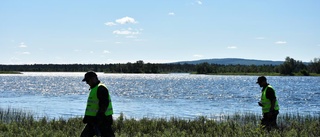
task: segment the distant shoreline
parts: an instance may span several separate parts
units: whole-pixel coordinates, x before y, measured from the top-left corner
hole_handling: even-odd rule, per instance
[[[296,73],[293,75],[282,75],[279,73],[213,73],[213,74],[211,73],[207,75],[232,75],[247,76],[305,76],[300,73]],[[312,73],[311,72],[309,76],[320,76],[320,74]]]
[[[228,75],[235,76],[233,75],[244,76],[290,76],[288,75],[282,75],[279,73],[210,73],[208,74],[204,74],[205,75]],[[22,72],[16,71],[0,71],[0,75],[3,74],[23,74]],[[116,73],[119,74],[171,74],[169,73]],[[310,76],[320,76],[320,74],[314,73],[310,73],[309,77]],[[305,76],[300,73],[294,73],[296,74],[292,75],[293,76]],[[203,75],[203,74],[191,73],[188,74],[199,75]],[[37,71],[32,71],[33,72],[37,72],[41,73],[42,71],[41,72]],[[106,72],[112,74],[114,74],[115,73]],[[52,71],[55,72],[61,72],[59,71]],[[103,72],[103,73],[107,73],[105,72]],[[27,71],[30,72],[31,72],[31,71]],[[83,73],[85,73],[84,71]]]
[[[17,71],[0,71],[0,74],[23,74],[21,72]]]

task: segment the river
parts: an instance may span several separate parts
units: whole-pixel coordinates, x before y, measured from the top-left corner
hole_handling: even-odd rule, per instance
[[[237,113],[246,113],[261,114],[261,109],[257,103],[260,98],[261,88],[256,83],[257,76],[231,76],[209,75],[177,74],[117,74],[97,73],[100,80],[107,85],[112,99],[115,116],[116,117],[123,113],[126,118],[141,118],[145,117],[154,118],[167,118],[171,117],[188,118],[192,119],[200,116],[215,117],[223,115],[231,115]],[[83,116],[87,98],[89,91],[89,87],[86,83],[81,81],[85,72],[23,72],[23,74],[0,74],[0,108],[16,108],[31,112],[35,115],[40,117],[57,118],[68,118],[78,116]],[[320,77],[290,76],[267,76],[268,82],[275,88],[280,106],[280,114],[320,115]]]

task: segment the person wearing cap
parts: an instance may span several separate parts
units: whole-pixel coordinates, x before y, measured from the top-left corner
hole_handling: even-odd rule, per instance
[[[110,137],[115,136],[113,129],[112,131],[113,117],[112,118],[113,111],[112,104],[110,95],[108,90],[106,86],[102,83],[100,81],[98,78],[96,73],[92,71],[88,71],[85,75],[83,80],[82,81],[87,83],[90,87],[90,92],[88,97],[87,104],[83,121],[86,125],[83,130],[81,134],[81,137],[92,137],[96,135],[98,136],[105,137]]]
[[[276,93],[273,87],[267,83],[267,80],[265,76],[259,76],[257,82],[255,83],[259,84],[260,87],[262,87],[261,97],[261,101],[257,103],[262,107],[263,118],[261,120],[261,125],[268,129],[275,128],[277,128],[277,122],[276,124],[277,118],[278,113],[279,115],[279,105],[276,97]]]

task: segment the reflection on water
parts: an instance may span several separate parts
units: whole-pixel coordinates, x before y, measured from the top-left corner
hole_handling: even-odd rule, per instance
[[[176,74],[110,74],[98,73],[99,79],[106,84],[110,91],[114,107],[114,111],[116,116],[122,112],[125,116],[134,118],[149,117],[173,117],[194,118],[201,115],[202,116],[214,117],[224,114],[234,114],[235,112],[256,113],[261,114],[261,109],[257,104],[260,97],[260,87],[255,83],[257,76],[224,76],[202,75]],[[38,73],[26,72],[21,75],[8,74],[0,75],[0,98],[0,107],[4,107],[21,108],[33,111],[41,116],[56,117],[62,117],[79,116],[83,115],[86,103],[87,95],[89,91],[89,87],[82,80],[84,73],[55,73]],[[269,76],[267,81],[276,89],[281,109],[280,113],[316,114],[320,114],[319,106],[320,82],[320,77],[291,77]]]

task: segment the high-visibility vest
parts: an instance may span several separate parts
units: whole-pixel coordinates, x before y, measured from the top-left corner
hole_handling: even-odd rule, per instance
[[[100,83],[98,85],[91,89],[90,93],[88,97],[87,104],[86,108],[85,115],[90,116],[96,116],[99,109],[99,100],[97,96],[98,87],[101,86],[105,86],[103,87],[107,88],[104,84]],[[112,105],[110,94],[108,92],[109,99],[108,97],[109,103],[108,107],[105,113],[106,116],[112,115],[113,114],[113,110]]]
[[[269,100],[266,96],[267,88],[272,88],[274,91],[275,96],[276,95],[276,91],[275,91],[272,86],[268,85],[262,92],[261,98],[261,102],[263,106],[262,107],[262,112],[264,113],[268,113],[270,111],[271,105],[271,100]],[[274,110],[279,110],[279,108],[278,101],[276,100],[274,108]]]

